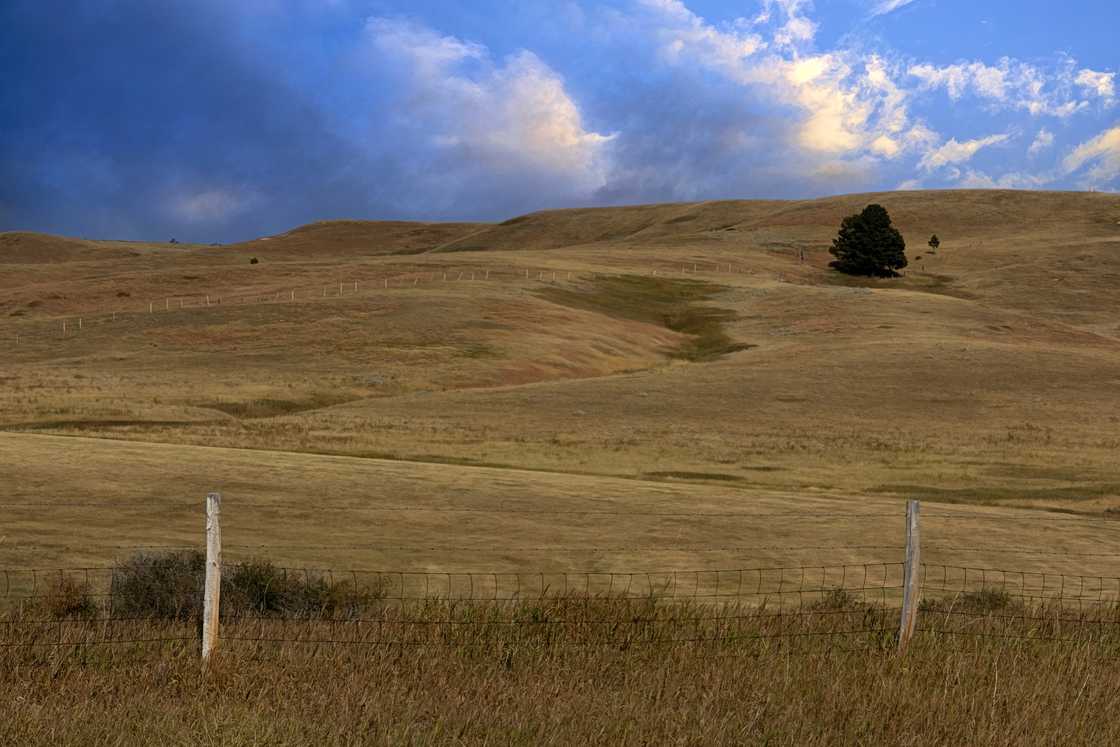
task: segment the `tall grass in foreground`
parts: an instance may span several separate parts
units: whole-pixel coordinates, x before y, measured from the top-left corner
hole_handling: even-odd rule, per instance
[[[198,557],[188,554],[135,557],[114,567],[110,595],[63,577],[51,592],[0,614],[0,744],[641,744],[837,744],[944,745],[1116,744],[1120,737],[1115,711],[1120,660],[1120,616],[1114,602],[1030,601],[994,587],[929,599],[922,606],[918,634],[904,657],[897,656],[892,635],[899,611],[839,589],[792,608],[575,593],[500,600],[394,597],[344,579],[298,578],[266,562],[240,564],[229,569],[220,648],[205,671],[198,660]]]
[[[89,620],[62,634],[76,641],[100,625],[115,644],[0,648],[0,744],[645,744],[944,744],[948,745],[1115,744],[1120,737],[1115,711],[1120,660],[1120,631],[1116,624],[1075,624],[1051,608],[1017,608],[990,594],[927,607],[926,627],[953,632],[919,632],[905,657],[895,655],[890,633],[874,629],[885,612],[850,604],[846,598],[810,617],[774,616],[678,605],[642,607],[607,599],[501,605],[432,602],[422,607],[303,618],[254,614],[225,620],[220,650],[205,672],[199,663],[196,622],[171,618],[134,621]],[[44,621],[45,642],[59,632]],[[595,624],[579,623],[579,612],[589,612]],[[958,612],[966,622],[943,627]]]
[[[91,651],[32,663],[5,651],[0,662],[0,743],[9,744],[591,744],[950,744],[954,745],[1115,744],[1120,737],[1115,711],[1118,661],[1098,641],[1066,644],[920,635],[904,659],[884,650],[845,650],[839,647],[793,645],[783,639],[731,644],[686,643],[645,647],[528,645],[515,641],[484,646],[345,647],[290,643],[241,645],[228,642],[206,672],[200,668],[195,644],[165,647],[137,659],[140,648],[111,657]]]

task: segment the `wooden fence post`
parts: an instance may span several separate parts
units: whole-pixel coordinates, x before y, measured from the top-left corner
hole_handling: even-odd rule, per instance
[[[207,662],[217,646],[219,638],[219,614],[221,575],[221,554],[220,513],[221,495],[217,493],[209,493],[206,498],[206,537],[207,541],[202,640],[202,648],[201,652],[203,663]]]
[[[898,637],[898,654],[904,654],[915,630],[921,591],[919,575],[921,567],[920,550],[920,501],[911,500],[907,502],[906,523],[906,552],[903,573],[903,598]]]

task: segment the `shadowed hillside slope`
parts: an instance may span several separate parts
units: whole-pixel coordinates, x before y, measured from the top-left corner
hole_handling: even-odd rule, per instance
[[[71,261],[81,259],[91,259],[99,257],[97,243],[79,239],[28,232],[0,232],[0,265],[13,264],[39,264]]]

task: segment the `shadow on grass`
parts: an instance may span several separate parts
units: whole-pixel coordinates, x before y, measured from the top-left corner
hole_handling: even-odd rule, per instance
[[[711,361],[732,353],[749,349],[756,346],[735,341],[725,332],[724,325],[738,318],[734,311],[700,304],[726,289],[722,286],[701,281],[637,276],[597,277],[589,285],[576,288],[557,287],[544,289],[538,294],[550,301],[573,308],[593,311],[615,318],[658,324],[670,330],[686,335],[690,338],[671,353],[669,357],[696,362]]]

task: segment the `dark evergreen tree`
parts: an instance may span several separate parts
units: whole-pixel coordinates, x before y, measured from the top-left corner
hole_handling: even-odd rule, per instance
[[[834,239],[830,252],[837,259],[830,263],[830,267],[847,274],[880,277],[898,277],[897,271],[908,265],[905,255],[905,242],[900,232],[892,226],[888,211],[877,203],[867,206],[861,213],[844,218],[838,236]]]

